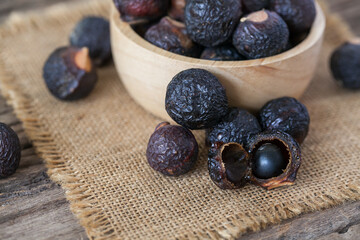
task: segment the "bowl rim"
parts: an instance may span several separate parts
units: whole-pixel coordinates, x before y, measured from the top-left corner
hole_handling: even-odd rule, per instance
[[[158,47],[150,43],[135,32],[129,23],[121,20],[120,15],[113,3],[110,13],[110,20],[113,26],[131,41],[137,45],[138,47],[157,55],[157,57],[163,57],[173,61],[191,63],[197,66],[212,67],[230,68],[237,67],[249,67],[266,65],[284,61],[305,52],[318,42],[323,36],[325,30],[326,22],[324,13],[319,4],[315,1],[316,9],[316,17],[308,35],[303,41],[291,49],[277,55],[265,58],[249,60],[235,61],[215,61],[189,57],[177,54],[171,52]]]

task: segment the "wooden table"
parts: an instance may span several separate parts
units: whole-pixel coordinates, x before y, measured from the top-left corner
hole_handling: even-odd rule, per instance
[[[47,175],[45,164],[35,153],[31,143],[25,135],[21,122],[15,116],[11,107],[7,105],[4,99],[0,95],[0,121],[10,125],[19,135],[23,149],[20,167],[14,175],[6,179],[0,180],[0,239],[87,239],[86,233],[71,212],[63,190],[60,186],[51,181]],[[243,239],[335,239],[360,239],[360,201],[346,204],[330,209],[300,216],[277,225],[269,227],[261,232],[246,235]],[[331,9],[343,16],[357,34],[360,35],[360,0],[328,0]],[[72,0],[0,0],[0,23],[13,11],[23,11],[48,6],[60,2],[68,2]]]

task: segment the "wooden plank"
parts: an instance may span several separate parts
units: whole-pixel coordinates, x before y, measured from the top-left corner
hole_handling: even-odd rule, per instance
[[[60,186],[52,182],[47,175],[45,165],[41,159],[36,155],[31,143],[26,137],[20,121],[15,116],[11,107],[7,105],[4,99],[0,96],[0,121],[9,124],[19,135],[23,149],[21,162],[18,171],[9,178],[0,180],[0,239],[87,239],[85,232],[71,212],[63,190]],[[240,239],[318,239],[322,240],[351,239],[357,240],[360,235],[360,201],[346,204],[327,210],[303,215],[274,226],[269,227],[258,233],[248,234]],[[356,34],[360,35],[360,2],[356,0],[328,0],[331,9],[343,16],[345,20],[349,22]],[[64,2],[72,0],[0,0],[0,23],[13,10],[28,10],[51,5],[60,2]]]

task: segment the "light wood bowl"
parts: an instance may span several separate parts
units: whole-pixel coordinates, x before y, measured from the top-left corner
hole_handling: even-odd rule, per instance
[[[216,75],[226,89],[230,105],[241,107],[253,111],[259,110],[266,102],[275,98],[286,96],[298,98],[303,94],[314,75],[320,53],[325,26],[325,16],[317,3],[317,16],[310,33],[306,39],[294,48],[278,55],[262,59],[242,61],[215,61],[203,60],[181,56],[164,50],[151,44],[135,33],[129,24],[120,20],[119,13],[113,5],[111,13],[111,36],[113,56],[118,73],[125,87],[134,100],[150,112],[161,118],[171,120],[165,109],[165,98],[167,85],[178,72],[191,68],[200,68],[205,69]]]

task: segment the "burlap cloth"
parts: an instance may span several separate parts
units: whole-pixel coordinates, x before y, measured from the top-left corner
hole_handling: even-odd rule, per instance
[[[177,178],[165,177],[155,172],[148,166],[145,156],[147,142],[156,125],[160,120],[145,111],[131,99],[125,90],[112,65],[99,70],[99,82],[90,96],[84,100],[70,103],[58,101],[49,94],[42,78],[42,67],[49,54],[57,47],[68,43],[68,35],[77,20],[88,14],[108,15],[110,1],[98,0],[56,6],[38,13],[13,15],[0,31],[0,80],[3,93],[15,109],[17,116],[22,120],[27,133],[39,153],[46,161],[50,177],[61,184],[71,205],[71,209],[85,229],[90,238],[152,239],[235,238],[248,231],[258,230],[269,224],[293,217],[306,212],[328,208],[346,201],[360,199],[360,93],[340,89],[334,82],[328,70],[328,58],[331,51],[351,34],[338,18],[328,15],[328,26],[320,64],[315,78],[303,99],[311,114],[311,130],[303,146],[303,164],[299,172],[296,185],[268,191],[251,185],[235,191],[222,191],[212,183],[207,172],[206,155],[202,132],[195,133],[200,145],[200,158],[194,170],[184,176]]]

